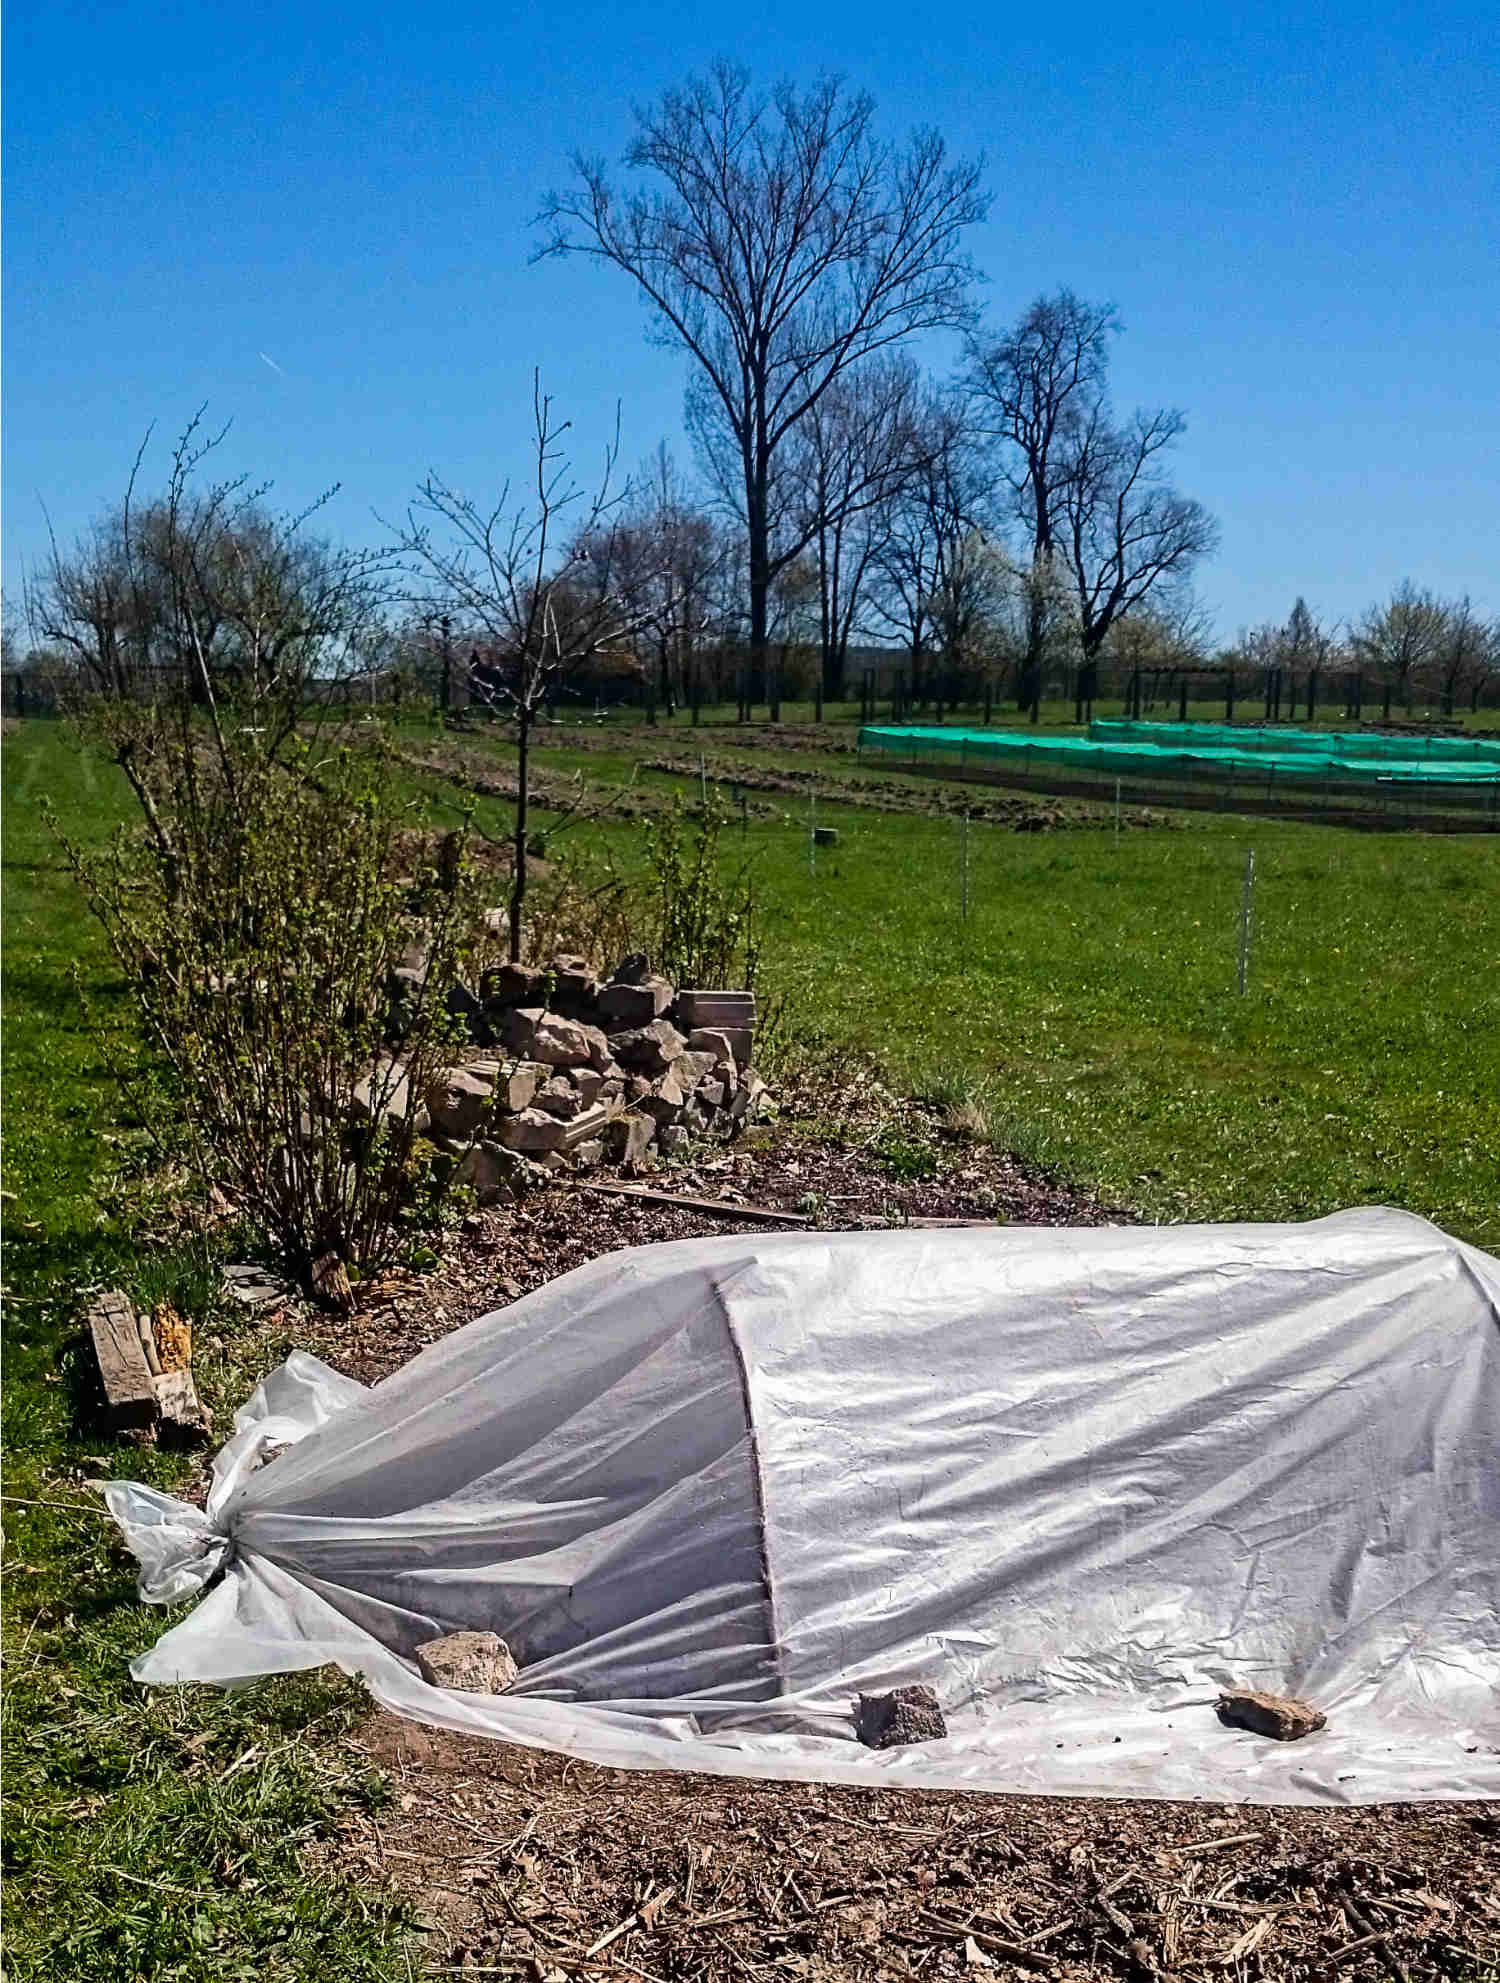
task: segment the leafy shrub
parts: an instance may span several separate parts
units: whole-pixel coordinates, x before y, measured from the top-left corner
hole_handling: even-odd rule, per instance
[[[691,827],[679,797],[670,807],[641,824],[646,856],[643,908],[649,952],[656,967],[676,985],[754,989],[760,958],[760,935],[753,890],[745,868],[726,878],[721,858],[721,836],[729,815],[717,798],[711,798]]]
[[[251,734],[223,729],[212,750],[165,753],[145,767],[154,819],[147,835],[121,832],[101,858],[58,837],[130,985],[145,1043],[168,1074],[178,1121],[154,1123],[162,1142],[180,1142],[205,1196],[221,1189],[304,1282],[326,1256],[365,1271],[391,1256],[419,1178],[415,1104],[448,1059],[460,1023],[446,1009],[444,990],[470,973],[478,940],[479,903],[462,849],[451,834],[415,878],[391,754],[378,733],[319,756],[295,741],[273,759]],[[425,952],[426,975],[406,980],[400,1063],[383,1050],[398,968],[414,943]]]

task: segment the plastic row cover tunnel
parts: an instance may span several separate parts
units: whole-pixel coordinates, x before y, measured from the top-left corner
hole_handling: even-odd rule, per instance
[[[336,1661],[403,1715],[623,1766],[1029,1791],[1315,1802],[1500,1795],[1500,1264],[1404,1213],[1370,1209],[1303,1225],[728,1236],[612,1253],[452,1335],[370,1390],[298,1353],[257,1392],[218,1459],[206,1513],[125,1482],[109,1486],[108,1502],[142,1564],[142,1595],[165,1602],[222,1579],[133,1669],[143,1682],[220,1681]],[[452,1693],[424,1683],[410,1655],[425,1639],[463,1628],[500,1632],[522,1665],[519,1683],[501,1697]],[[948,1739],[875,1754],[854,1741],[853,1696],[911,1682],[933,1685],[948,1716]],[[1212,1707],[1224,1685],[1306,1695],[1328,1713],[1326,1730],[1288,1746],[1220,1726]]]

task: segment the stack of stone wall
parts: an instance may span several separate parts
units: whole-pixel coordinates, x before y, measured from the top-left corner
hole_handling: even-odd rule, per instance
[[[449,1006],[465,1020],[472,1047],[419,1099],[429,1136],[456,1161],[455,1181],[473,1188],[481,1202],[511,1195],[542,1172],[586,1171],[608,1163],[633,1170],[683,1153],[693,1139],[729,1140],[766,1108],[766,1086],[751,1064],[756,1002],[748,992],[675,988],[635,954],[602,981],[579,956],[558,956],[545,967],[509,963],[486,973],[476,993],[457,987]]]

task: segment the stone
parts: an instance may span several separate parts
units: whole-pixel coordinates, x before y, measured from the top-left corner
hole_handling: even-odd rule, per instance
[[[625,1078],[624,1091],[625,1100],[631,1105],[636,1105],[647,1095],[652,1092],[652,1082],[644,1075],[633,1074]]]
[[[567,1070],[555,1074],[536,1092],[533,1105],[565,1121],[578,1115],[585,1105],[579,1092],[570,1079]]]
[[[659,1130],[679,1120],[687,1100],[687,1094],[677,1078],[675,1068],[670,1068],[652,1086],[649,1092],[640,1098],[638,1106],[640,1112],[648,1115],[656,1122]]]
[[[730,1105],[730,1112],[737,1121],[754,1120],[762,1112],[766,1093],[766,1084],[752,1068],[745,1068],[739,1088]]]
[[[687,1128],[679,1124],[672,1124],[660,1130],[659,1140],[662,1150],[669,1157],[683,1154],[690,1140]]]
[[[523,1061],[510,1064],[498,1076],[495,1089],[497,1108],[506,1113],[515,1113],[530,1106],[538,1089],[548,1077],[549,1070],[540,1063]]]
[[[532,1049],[537,1027],[546,1016],[545,1010],[540,1004],[508,1007],[501,1016],[498,1029],[501,1045],[522,1059],[535,1059]]]
[[[880,1695],[859,1695],[856,1712],[856,1732],[861,1743],[870,1748],[883,1749],[921,1741],[941,1740],[947,1736],[946,1724],[934,1690],[929,1685],[904,1686]]]
[[[598,1010],[609,1030],[641,1027],[666,1014],[673,1002],[673,988],[665,979],[649,976],[639,983],[609,983],[598,994]]]
[[[492,1085],[470,1067],[449,1068],[430,1086],[424,1099],[433,1130],[445,1137],[462,1138],[472,1136],[486,1119],[493,1107],[495,1097]]]
[[[661,1073],[686,1050],[683,1036],[666,1019],[657,1019],[648,1025],[613,1035],[610,1043],[614,1056],[623,1066],[636,1071],[654,1075]]]
[[[429,947],[425,938],[418,936],[408,942],[395,969],[411,974],[419,979],[425,980],[429,959]]]
[[[457,1631],[416,1646],[414,1656],[420,1673],[427,1684],[455,1691],[496,1694],[506,1691],[518,1679],[519,1669],[504,1640],[490,1631]]]
[[[637,1165],[647,1157],[656,1135],[656,1123],[650,1116],[637,1112],[628,1112],[616,1116],[608,1123],[603,1140],[611,1161],[629,1166]]]
[[[595,1048],[589,1034],[595,1029],[551,1013],[544,1013],[534,1028],[528,1057],[548,1065],[565,1067],[589,1064]]]
[[[565,954],[553,958],[550,969],[552,991],[548,1002],[550,1009],[565,1017],[575,1019],[591,1019],[595,1016],[599,986],[585,958]]]
[[[233,1263],[224,1268],[224,1288],[227,1295],[237,1303],[253,1312],[275,1307],[285,1300],[287,1292],[283,1284],[273,1278],[261,1267],[248,1263]]]
[[[584,1143],[602,1135],[611,1117],[611,1110],[606,1104],[596,1104],[582,1110],[565,1125],[567,1133],[564,1148],[570,1152]]]
[[[695,1027],[688,1030],[687,1041],[689,1050],[712,1053],[717,1061],[734,1059],[733,1043],[728,1030],[721,1028]]]
[[[572,1153],[576,1165],[581,1169],[590,1169],[596,1167],[604,1161],[604,1144],[602,1139],[596,1138],[580,1144]]]
[[[1326,1726],[1326,1715],[1304,1700],[1251,1690],[1233,1690],[1222,1693],[1216,1705],[1220,1720],[1227,1725],[1240,1727],[1279,1740],[1297,1740]]]
[[[628,953],[619,963],[611,974],[610,983],[631,984],[642,984],[650,974],[649,957],[643,952]]]
[[[506,963],[483,974],[480,983],[480,997],[487,1010],[495,1014],[520,1006],[542,1007],[547,983],[547,972],[519,963]]]
[[[393,1057],[381,1056],[376,1059],[369,1071],[356,1080],[352,1093],[353,1112],[362,1120],[373,1119],[377,1094],[379,1098],[379,1113],[386,1118],[404,1118],[410,1106],[408,1086],[402,1063]]]
[[[623,1098],[626,1090],[626,1078],[618,1072],[601,1078],[601,1085],[596,1099],[607,1101],[615,1101]]]
[[[450,985],[444,997],[444,1006],[449,1016],[463,1025],[470,1040],[479,1045],[488,1044],[493,1037],[482,1003],[470,989],[460,982]]]
[[[677,992],[676,1016],[686,1030],[701,1028],[753,1028],[756,1015],[756,1002],[753,992],[688,988]]]
[[[695,1092],[695,1100],[703,1107],[716,1111],[724,1106],[727,1099],[727,1091],[723,1081],[712,1077],[700,1082]]]
[[[496,1142],[487,1140],[466,1149],[455,1165],[452,1182],[472,1190],[481,1205],[496,1204],[518,1195],[520,1186],[518,1158]]]
[[[495,1124],[495,1139],[502,1149],[535,1155],[562,1150],[566,1142],[569,1125],[558,1118],[540,1109],[528,1108],[512,1115],[499,1117]]]
[[[583,1023],[582,1028],[588,1039],[590,1048],[589,1065],[602,1074],[619,1071],[613,1057],[611,1043],[602,1029],[591,1024]]]
[[[671,1070],[683,1088],[685,1094],[694,1092],[702,1080],[707,1077],[715,1064],[715,1056],[707,1052],[686,1051],[673,1061]]]
[[[591,1066],[573,1068],[570,1072],[571,1081],[585,1104],[590,1105],[603,1098],[605,1076]]]

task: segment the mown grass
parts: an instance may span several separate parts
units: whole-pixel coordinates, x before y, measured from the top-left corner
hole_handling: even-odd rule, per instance
[[[130,1061],[115,971],[40,817],[47,796],[72,834],[98,842],[125,816],[126,796],[113,776],[80,756],[58,725],[33,723],[6,740],[4,842],[4,1163],[5,1179],[3,1612],[6,1974],[15,1983],[135,1983],[135,1979],[408,1978],[405,1915],[387,1899],[300,1870],[300,1854],[351,1801],[378,1801],[380,1782],[342,1760],[336,1738],[362,1709],[354,1687],[322,1678],[282,1681],[226,1696],[201,1689],[145,1694],[128,1677],[128,1664],[171,1619],[136,1603],[132,1567],[88,1482],[118,1472],[180,1490],[189,1462],[162,1452],[111,1448],[99,1436],[77,1330],[85,1290],[110,1281],[148,1302],[171,1295],[200,1325],[233,1335],[233,1320],[216,1310],[216,1264],[199,1242],[141,1244],[119,1173],[129,1170],[141,1128],[113,1070]],[[230,1342],[199,1364],[222,1425],[253,1376]]]
[[[1174,830],[1018,832],[969,827],[969,919],[961,918],[960,831],[953,821],[877,813],[836,802],[819,796],[818,822],[840,828],[841,845],[809,862],[805,810],[788,798],[776,823],[756,817],[728,837],[751,864],[769,923],[770,972],[796,1034],[869,1051],[906,1085],[958,1080],[982,1091],[987,1134],[1150,1218],[1301,1218],[1368,1201],[1402,1205],[1492,1249],[1500,1240],[1500,853],[1493,838],[1368,834],[1236,816],[1177,814]],[[1245,854],[1257,857],[1248,995],[1237,995],[1236,967]],[[632,737],[618,756],[548,749],[549,766],[608,781],[627,771]],[[697,780],[640,772],[638,783],[697,797]],[[622,866],[633,859],[630,828],[596,829]]]

